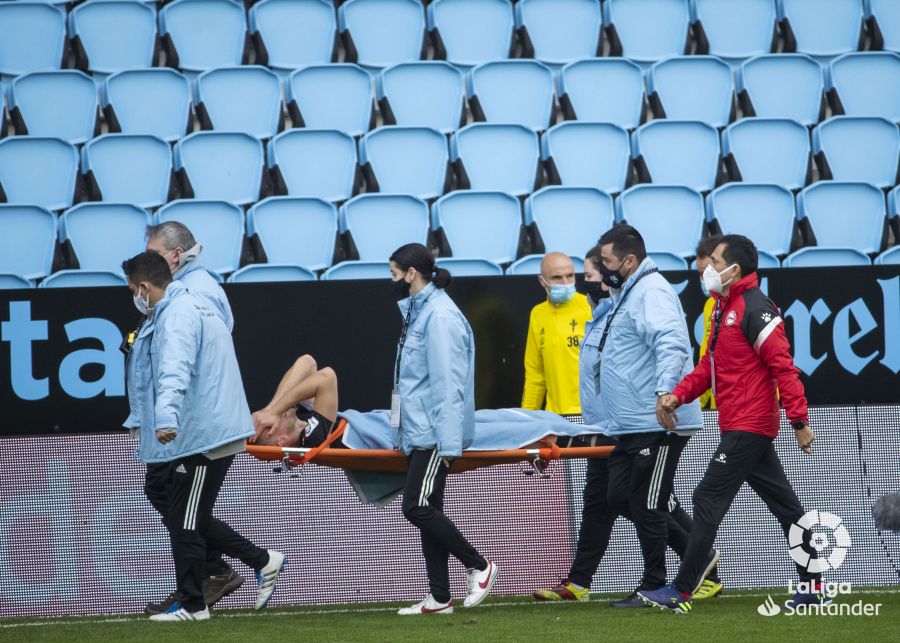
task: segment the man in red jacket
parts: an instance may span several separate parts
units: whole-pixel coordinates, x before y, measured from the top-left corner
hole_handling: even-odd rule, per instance
[[[682,565],[674,583],[658,590],[638,592],[646,603],[687,613],[691,607],[690,594],[706,564],[719,527],[741,486],[747,482],[778,520],[787,536],[791,526],[806,513],[786,476],[773,444],[780,428],[778,392],[800,449],[808,455],[815,436],[808,424],[807,404],[798,369],[794,366],[780,311],[758,287],[756,246],[747,238],[739,235],[725,235],[711,256],[711,265],[705,269],[703,281],[716,301],[709,347],[697,367],[678,384],[671,393],[658,397],[657,416],[661,426],[670,430],[675,426],[677,406],[690,402],[712,387],[718,407],[721,441],[693,497],[694,524]],[[822,602],[820,576],[797,564],[801,580],[809,583],[815,593],[798,593],[794,603]],[[814,559],[816,551],[807,545],[803,548]]]

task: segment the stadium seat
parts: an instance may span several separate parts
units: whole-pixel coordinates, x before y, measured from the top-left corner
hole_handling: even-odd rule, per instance
[[[341,4],[338,10],[338,28],[343,38],[348,60],[368,68],[383,68],[399,63],[422,59],[425,51],[425,14],[422,4],[417,0],[348,0]]]
[[[802,125],[794,121],[782,119],[746,118],[738,121],[727,127],[722,134],[722,151],[730,180],[751,183],[767,183],[780,185],[792,190],[801,188],[808,183],[811,171],[811,152],[809,131]]]
[[[28,280],[15,274],[0,273],[0,290],[7,290],[33,288],[34,284]]]
[[[466,189],[504,191],[516,196],[528,194],[534,189],[538,175],[539,140],[537,134],[519,125],[506,124],[474,123],[459,130],[450,138],[450,157],[455,166],[459,188]]]
[[[642,182],[650,182],[669,185],[683,185],[699,191],[708,191],[715,187],[719,166],[720,155],[719,136],[714,128],[704,123],[693,121],[679,121],[657,120],[641,126],[632,135],[631,149],[636,169]]]
[[[78,267],[83,270],[106,271],[121,275],[121,258],[131,257],[145,250],[145,228],[151,221],[150,216],[145,210],[129,204],[97,203],[82,203],[71,208],[61,215],[59,222],[59,241],[69,245],[78,261]]]
[[[858,0],[777,0],[778,15],[785,41],[786,51],[795,51],[818,57],[833,56],[862,48],[864,40],[862,3]]]
[[[411,196],[394,194],[364,194],[353,198],[341,207],[339,215],[339,224],[341,232],[350,232],[361,261],[386,261],[397,248],[408,243],[427,244],[429,228],[429,207],[422,201]]]
[[[562,65],[578,59],[602,55],[601,38],[602,17],[600,4],[594,0],[519,0],[515,6],[516,25],[520,32],[523,42],[523,56],[533,57],[547,64]]]
[[[328,201],[343,201],[353,196],[356,190],[358,173],[356,144],[350,135],[336,130],[293,129],[284,132],[273,138],[267,145],[267,163],[273,175],[277,193],[295,196],[323,198]]]
[[[824,113],[824,102],[823,93],[824,85],[822,68],[812,58],[798,54],[772,54],[758,56],[743,63],[737,72],[736,81],[739,99],[744,116],[754,116],[768,118],[785,118],[797,121],[806,126],[815,125]]]
[[[0,204],[0,273],[7,275],[14,274],[25,280],[32,280],[44,277],[51,272],[57,236],[57,220],[51,212],[37,206]]]
[[[548,186],[527,197],[524,206],[524,222],[526,226],[534,223],[547,252],[562,252],[569,255],[582,256],[589,248],[604,232],[612,227],[615,216],[612,196],[593,188],[574,188],[558,186]]]
[[[517,124],[538,131],[548,128],[553,114],[553,76],[551,70],[539,62],[528,60],[494,61],[477,66],[471,71],[468,81],[468,96],[473,115],[476,121]]]
[[[844,248],[807,247],[799,250],[787,256],[782,262],[782,268],[805,268],[847,266],[871,266],[870,258],[856,249]]]
[[[371,81],[369,74],[356,65],[346,64],[330,64],[332,65],[310,66],[293,72],[285,83],[285,96],[294,126],[321,129],[339,129],[353,136],[361,136],[374,124],[374,116]]]
[[[898,182],[898,164],[900,160],[900,131],[895,123],[879,118],[860,118],[848,116],[836,116],[816,127],[812,133],[812,149],[822,178],[840,181],[854,181],[867,182],[883,188],[891,187]]]
[[[627,129],[634,129],[640,125],[644,108],[644,85],[642,72],[639,66],[627,60],[610,58],[598,58],[572,62],[563,67],[558,78],[560,104],[566,118],[586,121],[611,123]]]
[[[827,74],[827,86],[828,96],[834,114],[862,117],[882,117],[894,122],[900,122],[900,55],[892,52],[857,52],[843,55],[832,61]]]
[[[334,6],[330,0],[263,0],[252,5],[249,11],[249,31],[258,51],[257,62],[283,72],[291,71],[307,65],[326,64],[336,59],[337,49],[337,24]]]
[[[376,90],[381,113],[385,124],[409,127],[430,127],[447,135],[459,128],[465,122],[465,98],[466,90],[463,75],[455,66],[442,61],[425,61],[399,64],[383,70],[377,78]]]
[[[503,275],[503,270],[499,265],[491,261],[485,259],[467,258],[454,258],[450,257],[437,259],[436,263],[438,267],[443,268],[449,271],[453,277],[488,276],[499,276]],[[0,281],[0,286],[2,286],[2,281]]]
[[[894,246],[877,256],[874,261],[874,265],[900,265],[900,246]]]
[[[777,41],[775,26],[777,14],[774,0],[730,0],[726,3],[719,0],[691,0],[691,15],[698,41],[698,53],[706,53],[720,57],[733,64],[750,57],[770,52]]]
[[[669,252],[649,252],[648,256],[656,265],[660,271],[672,271],[689,270],[688,262],[684,258]]]
[[[789,253],[796,217],[794,197],[790,191],[783,187],[775,185],[733,183],[717,188],[707,196],[707,216],[710,221],[716,220],[724,234],[741,234],[751,239],[759,250],[775,255],[783,256]]]
[[[55,70],[61,67],[65,53],[66,33],[66,14],[64,10],[45,3],[4,2],[0,4],[0,76],[15,76],[35,71]]]
[[[107,134],[88,142],[81,150],[81,163],[91,200],[133,203],[142,208],[155,208],[167,202],[172,192],[173,167],[171,150],[166,142],[156,137],[143,135]]]
[[[900,53],[900,5],[893,0],[864,0],[867,17],[873,37],[873,49],[883,49]]]
[[[541,263],[544,256],[540,254],[532,254],[521,258],[510,264],[505,273],[510,276],[521,275],[537,275],[541,274]],[[580,274],[584,272],[584,260],[579,256],[572,256],[571,258],[576,274]]]
[[[346,280],[367,280],[374,279],[391,280],[391,275],[388,261],[345,261],[329,268],[321,275],[320,279],[325,281]]]
[[[878,253],[882,245],[886,212],[884,194],[871,184],[828,181],[823,181],[803,189],[797,196],[797,219],[807,219],[815,236],[816,245],[824,247],[852,247],[863,253],[872,254]]]
[[[247,213],[247,233],[251,238],[255,236],[265,254],[267,261],[272,264],[300,266],[309,271],[325,269],[332,265],[338,224],[338,212],[334,205],[322,199],[286,197],[268,197],[255,205]]]
[[[107,0],[102,2],[88,2],[75,6],[69,14],[68,20],[69,34],[76,57],[76,66],[86,71],[109,74],[129,68],[152,67],[157,49],[157,18],[155,8],[146,3],[129,0]]]
[[[450,247],[453,258],[484,258],[499,264],[509,263],[516,258],[522,224],[519,201],[508,194],[484,191],[455,191],[438,199],[433,206],[433,225],[435,229],[442,229]]]
[[[367,192],[378,192],[407,194],[423,199],[437,198],[445,192],[450,182],[449,159],[447,137],[434,129],[386,126],[368,133],[359,140],[359,163],[366,178]]]
[[[242,64],[246,62],[248,35],[243,4],[229,0],[176,0],[163,6],[159,13],[159,29],[166,51],[168,65],[188,72],[200,72],[217,67]]]
[[[158,223],[174,221],[181,222],[189,228],[196,239],[203,247],[202,258],[204,265],[209,269],[221,275],[233,272],[239,268],[244,236],[244,218],[242,210],[236,206],[223,201],[177,200],[161,208],[156,214]]]
[[[690,14],[688,0],[607,0],[603,5],[604,26],[610,39],[612,55],[625,57],[644,64],[651,63],[666,57],[688,53]]]
[[[781,267],[781,261],[775,256],[770,253],[764,251],[758,250],[758,269],[777,269]]]
[[[60,138],[74,144],[82,144],[99,132],[97,96],[96,86],[91,78],[83,72],[75,70],[33,72],[16,78],[10,83],[8,95],[10,112],[16,134],[27,134],[35,136]]]
[[[462,67],[471,67],[488,61],[504,59],[510,57],[513,41],[514,18],[511,0],[433,0],[427,7],[427,27],[434,43],[436,57]]]
[[[227,132],[242,132],[261,139],[267,139],[277,134],[282,125],[281,88],[278,76],[262,66],[240,66],[209,70],[199,75],[196,82],[197,115],[203,128]]]
[[[574,187],[593,187],[609,193],[617,193],[625,188],[629,170],[630,144],[627,132],[618,126],[606,123],[567,121],[548,129],[541,137],[541,154],[551,183]]]
[[[181,74],[171,69],[158,68],[152,69],[123,71],[112,75],[106,79],[101,88],[101,101],[110,132],[119,132],[127,134],[140,134],[156,136],[168,142],[173,142],[187,133],[190,124],[191,108],[191,92],[188,80]]]
[[[50,275],[39,284],[39,288],[67,288],[127,286],[127,281],[120,271],[116,272],[101,270],[85,270],[76,269],[72,270],[63,270]]]
[[[900,222],[900,186],[896,187],[888,193],[887,202],[888,206],[887,215],[889,218],[896,219]]]
[[[259,140],[242,133],[196,132],[176,142],[174,149],[174,166],[181,183],[181,195],[185,198],[228,201],[237,205],[245,205],[258,200],[263,187],[262,181],[264,158],[263,147]]]
[[[227,279],[228,283],[288,282],[305,281],[316,281],[317,277],[313,272],[300,266],[292,265],[268,264],[251,264],[236,271]]]
[[[661,61],[652,66],[647,75],[647,91],[651,105],[657,118],[667,118],[675,120],[692,120],[701,121],[718,128],[725,127],[734,117],[734,89],[731,66],[714,56],[680,56]]]
[[[653,185],[638,185],[627,190],[618,197],[615,204],[618,222],[625,221],[639,230],[643,236],[648,252],[667,252],[683,257],[694,256],[695,247],[701,236],[705,216],[703,199],[699,193],[687,187],[672,185],[663,186]]]
[[[52,210],[60,210],[71,206],[75,194],[78,169],[78,154],[74,146],[60,139],[32,137],[11,137],[0,140],[0,199],[10,203],[36,205]]]

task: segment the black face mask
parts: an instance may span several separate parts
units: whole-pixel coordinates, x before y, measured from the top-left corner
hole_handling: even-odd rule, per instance
[[[410,296],[410,292],[411,284],[407,283],[404,278],[401,277],[399,280],[393,281],[393,287],[395,296],[398,302]]]
[[[598,272],[600,272],[602,276],[602,282],[610,288],[620,289],[626,280],[620,273],[621,265],[619,270],[613,270],[608,268],[601,262],[597,267]]]
[[[609,296],[609,291],[601,288],[601,282],[592,282],[584,281],[584,289],[585,293],[592,301],[596,305],[600,300]]]

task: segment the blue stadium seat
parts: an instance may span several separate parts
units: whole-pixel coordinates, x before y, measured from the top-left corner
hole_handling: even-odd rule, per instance
[[[612,47],[612,55],[620,55],[641,63],[651,63],[666,57],[688,53],[690,14],[688,0],[607,0],[603,5],[604,26],[607,31]]]
[[[815,235],[817,245],[823,247],[851,247],[869,255],[879,252],[882,242],[886,212],[884,195],[879,189],[869,184],[831,181],[823,181],[803,189],[797,197],[797,219],[807,219]]]
[[[339,215],[339,224],[341,232],[350,231],[361,261],[386,261],[397,248],[408,243],[427,243],[429,228],[429,214],[428,207],[423,201],[407,195],[387,194],[364,194],[353,198],[341,207]]]
[[[409,127],[430,127],[448,135],[465,123],[465,83],[462,73],[451,64],[441,61],[425,61],[399,64],[383,70],[377,78],[376,90],[382,116],[385,124],[394,124]]]
[[[486,63],[476,67],[471,71],[468,81],[468,95],[473,115],[476,121],[519,124],[537,131],[548,128],[553,114],[553,76],[551,70],[541,63],[530,60],[510,60]]]
[[[273,138],[267,146],[267,164],[273,174],[277,193],[294,196],[315,197],[331,201],[342,201],[350,198],[355,192],[358,174],[356,144],[351,136],[336,130],[293,129],[284,132]]]
[[[505,273],[510,276],[519,275],[537,275],[541,273],[540,269],[543,255],[537,254],[532,254],[521,258],[510,264]],[[581,256],[573,256],[571,257],[576,274],[580,274],[584,272],[584,262]]]
[[[579,59],[602,55],[601,32],[602,19],[600,3],[593,0],[519,0],[515,7],[516,27],[521,30],[524,47],[524,56],[533,57],[547,64],[560,65]]]
[[[424,58],[425,30],[425,14],[422,4],[417,0],[348,0],[341,4],[338,10],[338,28],[344,41],[348,60],[369,68],[384,68],[395,64]]]
[[[782,119],[746,118],[730,125],[722,132],[722,151],[731,180],[752,183],[768,183],[781,185],[790,189],[799,189],[807,184],[811,169],[811,152],[809,131],[802,125],[794,121]]]
[[[784,255],[789,254],[796,216],[793,193],[783,187],[775,185],[733,183],[717,188],[707,196],[707,219],[717,221],[724,234],[741,234],[753,240],[758,249],[774,255]]]
[[[261,139],[269,138],[276,135],[282,124],[281,87],[278,76],[262,66],[240,66],[209,70],[199,75],[196,81],[197,112],[203,128],[229,132],[242,132]]]
[[[558,88],[561,106],[566,118],[587,121],[611,123],[627,129],[634,129],[640,125],[644,107],[644,85],[642,72],[639,66],[627,60],[610,58],[595,58],[570,63],[563,67],[559,75]]]
[[[336,59],[337,47],[337,24],[334,6],[330,0],[264,0],[253,4],[249,11],[249,31],[255,42],[259,54],[257,62],[281,71],[289,71],[312,64],[326,64]]]
[[[900,160],[900,131],[895,123],[879,118],[860,118],[848,116],[836,116],[816,127],[812,133],[812,150],[818,164],[821,178],[842,181],[856,181],[867,182],[883,188],[890,187],[898,183],[898,164]]]
[[[57,223],[54,214],[38,206],[1,204],[0,209],[0,272],[6,275],[13,274],[27,280],[42,278],[50,273],[56,242]]]
[[[156,136],[168,142],[173,142],[187,133],[191,112],[191,94],[189,82],[183,75],[171,69],[158,68],[118,72],[107,78],[101,87],[101,101],[110,131],[128,134],[142,134]]]
[[[503,270],[499,265],[491,261],[485,259],[467,258],[450,258],[439,258],[436,262],[438,266],[449,271],[453,277],[488,276],[498,276],[503,275]]]
[[[786,256],[782,263],[783,268],[805,268],[847,266],[867,266],[872,265],[869,257],[856,249],[844,248],[806,247]]]
[[[861,0],[777,0],[778,15],[785,39],[786,51],[795,51],[818,57],[833,56],[862,48],[863,38],[863,10]]]
[[[264,252],[269,263],[301,266],[307,270],[320,270],[332,266],[338,223],[338,212],[334,205],[322,199],[286,197],[268,197],[248,210],[247,221],[247,233],[251,238],[255,235]]]
[[[459,187],[480,190],[494,190],[507,192],[516,196],[528,194],[534,189],[538,173],[539,141],[537,134],[519,125],[482,123],[473,123],[459,130],[450,138],[450,159],[455,165]]]
[[[35,72],[18,77],[11,82],[9,88],[9,107],[16,133],[36,136],[60,138],[74,144],[84,143],[98,131],[98,121],[97,90],[93,80],[83,72],[75,70]]]
[[[691,0],[691,15],[700,46],[700,53],[708,53],[724,59],[734,64],[745,58],[770,52],[777,39],[775,24],[777,16],[774,0],[730,0],[726,3],[719,0]]]
[[[499,264],[509,263],[516,258],[520,233],[522,227],[520,206],[518,200],[506,193],[481,191],[455,191],[438,199],[433,206],[433,228],[443,230],[454,258],[485,258]]]
[[[166,142],[158,138],[144,135],[108,134],[89,141],[81,150],[82,169],[92,200],[133,203],[143,208],[155,208],[167,202],[171,193],[173,174],[173,166],[171,150]]]
[[[882,117],[894,122],[900,122],[900,55],[892,52],[858,52],[843,55],[832,61],[827,75],[828,93],[834,114],[863,117]]]
[[[617,193],[625,188],[629,168],[630,144],[627,132],[618,126],[607,123],[598,123],[567,121],[548,129],[541,137],[541,153],[551,183],[574,187],[593,187],[609,193]]]
[[[731,66],[714,56],[680,56],[661,61],[650,68],[647,77],[647,90],[651,104],[657,117],[678,120],[694,120],[701,121],[718,128],[724,127],[731,121],[734,114],[734,89]]]
[[[822,68],[810,57],[799,54],[772,54],[758,56],[743,63],[737,73],[736,82],[742,109],[744,115],[768,118],[787,118],[808,126],[816,124],[824,113],[824,101],[823,96],[824,84]]]
[[[900,186],[896,187],[888,193],[887,202],[888,206],[887,215],[890,218],[900,218]]]
[[[0,140],[0,190],[8,203],[37,205],[52,210],[61,210],[71,205],[75,194],[78,165],[78,154],[74,146],[60,139],[32,137],[11,137]]]
[[[40,288],[70,288],[127,286],[127,281],[120,271],[116,272],[101,270],[76,270],[64,270],[57,272],[43,280],[39,285]]]
[[[106,271],[121,275],[121,262],[123,258],[131,257],[145,250],[145,229],[151,220],[149,215],[145,210],[129,204],[97,203],[82,203],[71,208],[62,214],[59,221],[59,242],[68,242],[78,261],[79,268],[83,270]]]
[[[79,68],[93,72],[109,74],[129,68],[152,67],[155,58],[157,43],[157,18],[155,8],[148,4],[131,0],[106,0],[102,2],[88,2],[75,6],[69,14],[68,23],[69,31]]]
[[[321,275],[320,279],[325,281],[346,280],[365,280],[376,279],[387,280],[391,279],[390,267],[388,261],[344,261],[328,269]]]
[[[51,5],[41,3],[3,2],[0,6],[0,76],[14,76],[36,71],[60,69],[64,57],[66,37],[66,15],[65,11]]]
[[[244,237],[244,218],[242,210],[236,206],[223,201],[177,200],[161,208],[156,215],[158,223],[174,221],[181,222],[189,228],[196,239],[203,247],[202,257],[205,267],[221,275],[238,270]]]
[[[264,157],[263,147],[259,140],[242,133],[196,132],[176,142],[174,149],[174,166],[179,175],[182,190],[181,194],[186,198],[229,201],[237,205],[245,205],[258,200],[261,192]]]
[[[242,64],[246,61],[247,27],[243,4],[229,0],[176,0],[163,6],[159,13],[159,31],[164,40],[167,53],[167,64],[185,71],[200,72],[217,67]]]
[[[436,57],[462,67],[469,67],[493,60],[498,60],[510,57],[513,41],[514,18],[511,0],[433,0],[427,7],[427,26],[435,45]]]
[[[358,136],[366,132],[374,122],[371,80],[369,74],[354,64],[331,64],[318,66],[310,66],[293,72],[285,83],[285,96],[294,126],[321,129],[339,129],[353,136]]]
[[[618,197],[615,204],[618,222],[625,221],[639,230],[643,236],[648,252],[667,252],[683,257],[694,256],[696,245],[701,236],[705,216],[703,199],[698,192],[683,186],[638,185],[627,190]]]
[[[870,30],[873,35],[873,44],[875,49],[883,49],[900,53],[900,4],[892,0],[864,0],[866,11],[866,15],[870,24]]]
[[[548,186],[534,193],[526,199],[524,207],[524,222],[526,226],[534,222],[547,252],[561,252],[574,256],[582,256],[605,231],[612,227],[615,216],[612,196],[593,188],[574,188],[558,186]]]
[[[0,273],[0,290],[8,290],[34,288],[34,283],[15,274]]]
[[[366,178],[367,192],[403,193],[424,199],[432,199],[444,194],[450,182],[448,144],[445,136],[434,129],[391,126],[386,126],[368,133],[359,140],[359,163]]]
[[[770,253],[764,251],[758,250],[758,269],[777,269],[781,267],[781,261],[775,256]]]
[[[900,265],[900,246],[894,246],[877,256],[874,261],[874,265]]]
[[[719,135],[714,128],[704,123],[693,121],[678,121],[656,120],[639,127],[632,135],[632,155],[641,181],[672,185],[682,185],[701,191],[708,191],[715,187],[720,159]]]
[[[317,277],[313,272],[300,266],[277,264],[250,264],[236,271],[227,279],[228,283],[288,282],[305,281],[316,281]]]
[[[668,252],[649,252],[648,256],[657,266],[660,271],[673,271],[688,270],[688,262],[683,258],[675,254]]]

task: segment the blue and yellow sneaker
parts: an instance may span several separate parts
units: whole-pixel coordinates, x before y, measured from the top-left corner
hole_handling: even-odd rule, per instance
[[[704,600],[713,598],[719,596],[724,590],[724,584],[708,578],[709,579],[704,580],[700,587],[692,596],[692,600]]]
[[[800,605],[823,605],[831,602],[831,598],[825,593],[821,581],[811,585],[812,592],[802,591],[798,590],[792,599],[786,603],[787,606],[795,608]]]
[[[542,601],[589,601],[589,588],[578,588],[567,579],[563,579],[557,586],[551,589],[544,589],[538,590],[533,593],[533,597],[537,600]]]
[[[638,590],[637,594],[643,601],[649,605],[671,610],[676,613],[682,614],[686,614],[690,612],[692,608],[691,597],[687,594],[680,592],[675,586],[670,584],[656,590]]]

